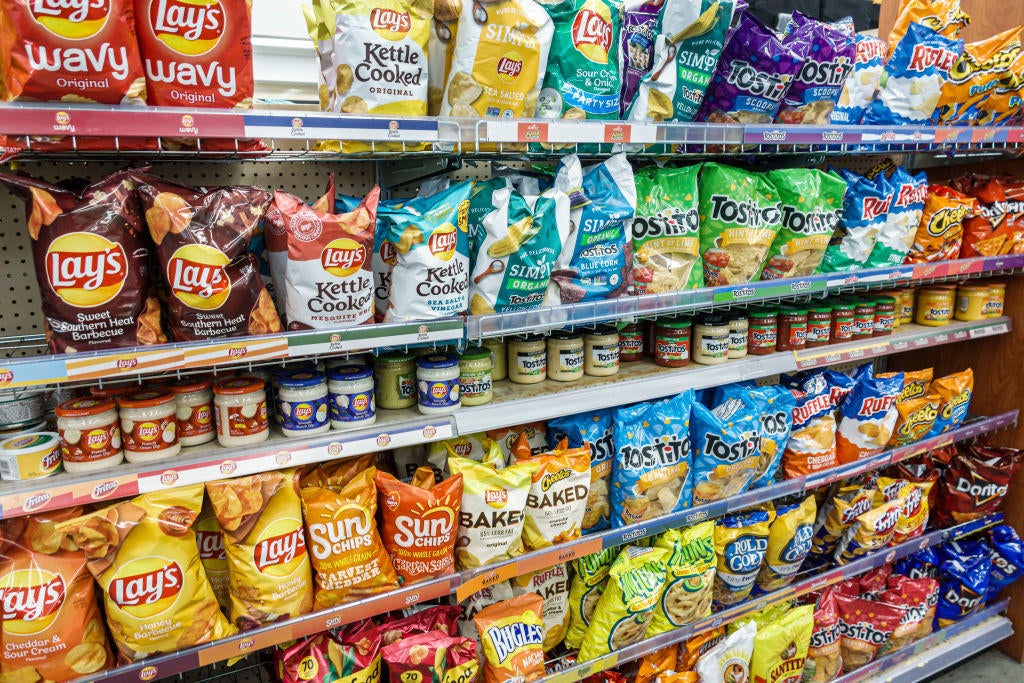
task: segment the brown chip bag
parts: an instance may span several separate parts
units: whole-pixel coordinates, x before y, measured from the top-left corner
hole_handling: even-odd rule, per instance
[[[195,484],[163,492],[148,493],[57,525],[57,531],[66,534],[84,552],[89,569],[103,593],[108,626],[123,661],[136,661],[155,654],[173,652],[232,635],[236,631],[224,618],[202,567],[192,526],[202,506],[203,485]]]
[[[214,513],[208,497],[204,497],[203,505],[200,513],[193,526],[195,530],[200,557],[205,572],[213,590],[222,609],[230,610],[229,568],[223,540],[223,533]]]

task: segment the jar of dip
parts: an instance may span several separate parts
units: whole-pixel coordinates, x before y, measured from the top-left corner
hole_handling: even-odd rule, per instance
[[[113,467],[123,462],[122,440],[115,400],[111,398],[81,398],[66,401],[56,406],[57,430],[61,440],[61,455],[65,471],[75,473],[95,472]]]
[[[873,336],[874,331],[875,311],[875,304],[873,300],[865,299],[860,299],[855,304],[855,313],[853,339]]]
[[[376,402],[379,407],[390,410],[409,408],[417,404],[416,379],[416,368],[414,358],[411,353],[399,352],[392,352],[377,357],[375,361],[376,389]]]
[[[918,291],[915,323],[926,326],[943,326],[949,323],[952,317],[955,298],[955,293],[953,289],[940,287],[922,287]]]
[[[954,316],[957,320],[966,321],[974,321],[986,319],[990,302],[991,294],[989,286],[985,285],[960,285],[956,291],[956,304]]]
[[[1000,317],[1003,315],[1006,287],[1005,283],[993,282],[988,284],[989,292],[989,299],[986,310],[986,318],[992,318]]]
[[[287,437],[309,436],[326,433],[331,427],[328,417],[328,387],[325,375],[317,371],[302,370],[278,375],[277,410],[282,432]]]
[[[427,415],[452,413],[461,407],[459,358],[453,354],[441,353],[434,353],[417,358],[417,383],[419,412]]]
[[[810,309],[808,315],[808,323],[806,339],[806,348],[815,348],[829,344],[832,320],[832,309],[827,306],[818,306]]]
[[[460,396],[461,404],[465,406],[483,405],[490,402],[493,396],[492,377],[492,355],[489,349],[476,346],[469,346],[461,355],[459,360],[460,378]]]
[[[264,381],[259,377],[243,376],[218,380],[213,385],[217,434],[218,441],[222,446],[229,447],[242,446],[259,443],[266,440],[269,436],[268,410]]]
[[[887,336],[892,334],[895,323],[896,313],[896,301],[893,297],[887,296],[879,296],[874,299],[875,309],[873,327],[873,336]]]
[[[0,478],[4,481],[18,481],[49,476],[61,470],[61,440],[58,434],[53,432],[32,432],[0,440]]]
[[[630,362],[634,362],[642,360],[645,353],[644,342],[645,335],[643,326],[639,323],[636,322],[625,325],[619,329],[619,353],[620,363]]]
[[[122,395],[143,390],[145,388],[142,384],[136,383],[128,384],[108,384],[102,387],[94,386],[89,388],[89,395],[96,398],[115,398]]]
[[[749,320],[748,314],[744,311],[736,311],[728,315],[730,335],[729,336],[729,346],[728,359],[734,359],[744,358],[747,354],[748,350]]]
[[[329,416],[331,427],[336,430],[346,430],[374,424],[376,418],[376,405],[375,386],[372,368],[365,366],[354,364],[333,367],[328,374]]]
[[[654,340],[654,353],[655,363],[660,366],[677,368],[686,366],[690,363],[691,333],[691,320],[687,318],[664,318],[657,321]]]
[[[511,338],[508,342],[508,377],[512,382],[522,384],[533,384],[541,382],[546,378],[547,370],[546,344],[544,338],[538,335],[519,335]]]
[[[546,349],[548,362],[547,369],[548,378],[555,381],[564,382],[578,381],[584,377],[584,346],[583,335],[571,330],[556,330],[547,338]]]
[[[708,315],[700,319],[693,329],[693,361],[703,365],[711,365],[720,364],[728,361],[728,357],[730,333],[729,322],[724,316],[714,315]]]
[[[748,350],[751,355],[768,355],[776,352],[778,336],[777,315],[774,311],[759,309],[754,309],[749,314],[748,337]]]
[[[491,377],[493,382],[506,379],[508,366],[507,355],[507,349],[505,340],[501,338],[488,338],[483,340],[481,346],[487,349],[491,352],[492,360],[492,370]]]
[[[908,325],[914,323],[914,317],[915,295],[917,290],[913,288],[899,290],[901,297],[898,311],[901,325]]]
[[[808,309],[802,308],[781,308],[778,315],[778,332],[777,351],[803,350],[806,346],[808,315]]]
[[[852,303],[844,301],[835,301],[832,305],[832,320],[830,334],[830,343],[841,343],[849,341],[853,338],[855,328],[856,318],[855,314],[856,306]]]
[[[167,459],[180,453],[181,447],[178,438],[175,400],[174,394],[169,391],[149,389],[122,395],[117,398],[125,456],[128,461],[134,463],[154,462]]]
[[[620,366],[619,355],[619,341],[617,328],[610,325],[604,325],[587,331],[584,335],[584,370],[586,375],[595,376],[611,376],[617,374]]]
[[[183,447],[193,446],[206,443],[216,438],[213,410],[213,402],[212,381],[205,379],[193,379],[185,378],[167,383],[163,386],[174,394],[179,442]]]

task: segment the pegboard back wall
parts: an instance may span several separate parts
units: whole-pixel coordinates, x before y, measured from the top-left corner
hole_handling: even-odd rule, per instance
[[[309,202],[315,201],[325,193],[330,173],[334,173],[338,193],[361,196],[371,189],[375,181],[375,168],[373,162],[317,163],[300,162],[201,163],[152,163],[150,172],[163,178],[191,186],[250,185],[287,191]],[[30,242],[25,224],[25,205],[0,183],[0,337],[17,337],[43,334],[45,328],[32,257]],[[36,177],[52,182],[74,177],[82,177],[94,181],[123,168],[125,164],[102,162],[25,162],[17,165],[17,169]],[[12,347],[0,353],[13,357],[39,352]]]

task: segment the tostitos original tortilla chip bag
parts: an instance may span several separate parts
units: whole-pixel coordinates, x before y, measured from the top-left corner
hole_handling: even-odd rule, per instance
[[[0,594],[3,606],[3,620],[0,626],[0,643],[5,654],[0,665],[0,680],[67,680],[100,671],[114,663],[85,555],[65,536],[55,531],[55,524],[81,516],[82,507],[71,507],[18,520],[4,520],[0,545]]]
[[[488,683],[500,683],[507,680],[532,681],[544,676],[544,653],[543,646],[545,631],[542,615],[543,598],[535,593],[527,593],[489,606],[479,611],[474,618],[483,649],[485,678]]]
[[[243,631],[281,619],[308,613],[313,605],[312,580],[298,491],[299,479],[297,470],[286,470],[208,483],[205,487],[212,507],[223,532],[223,539],[229,567],[231,606],[229,612],[232,621]]]
[[[65,534],[85,553],[87,565],[103,594],[107,623],[122,660],[137,661],[159,653],[169,653],[233,635],[236,630],[223,616],[203,569],[192,525],[200,511],[203,498],[203,485],[197,484],[162,492],[148,493],[57,525],[57,532]]]
[[[538,464],[528,460],[497,471],[493,467],[466,458],[449,457],[448,464],[453,474],[461,474],[463,478],[463,490],[455,555],[458,568],[468,569],[511,558],[524,552],[522,534],[525,521],[526,502],[530,492],[533,473]]]

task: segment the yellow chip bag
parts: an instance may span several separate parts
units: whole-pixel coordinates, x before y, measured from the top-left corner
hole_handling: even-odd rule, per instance
[[[612,547],[582,557],[573,561],[573,575],[569,595],[569,626],[566,633],[565,642],[568,647],[578,650],[582,644],[585,633],[601,595],[604,591],[609,570],[619,551],[617,547]]]
[[[766,510],[756,509],[723,517],[716,521],[714,534],[717,569],[714,582],[714,602],[721,606],[731,605],[746,599],[752,590],[767,549],[770,526],[775,514],[772,508]]]
[[[1021,51],[1021,27],[1017,26],[983,40],[965,44],[963,54],[954,64],[942,89],[938,106],[939,122],[946,125],[962,125],[975,124],[981,113],[981,105],[990,95],[1000,81],[1014,73],[1010,70]]]
[[[452,473],[463,475],[463,492],[459,520],[458,538],[455,551],[456,563],[459,569],[468,569],[507,559],[522,554],[524,549],[521,537],[525,521],[525,506],[530,490],[533,472],[538,464],[527,460],[497,472],[493,467],[466,458],[450,457],[448,463]]]
[[[544,624],[542,619],[543,599],[535,593],[529,593],[487,606],[475,615],[474,621],[478,630],[483,651],[486,683],[499,683],[506,680],[532,681],[544,676]]]
[[[920,23],[944,37],[952,39],[958,38],[963,28],[971,23],[970,17],[961,9],[960,0],[900,0],[897,16],[888,36],[888,42],[890,54],[905,35],[911,23]]]
[[[646,633],[647,637],[660,634],[710,615],[716,562],[714,543],[714,521],[707,521],[682,529],[671,529],[659,536],[655,543],[655,548],[664,548],[670,552],[666,561],[666,579],[665,588]]]
[[[102,591],[110,633],[122,657],[128,661],[135,661],[160,653],[169,653],[229,636],[237,632],[223,616],[203,568],[192,526],[202,507],[203,485],[197,484],[160,492],[148,493],[57,525],[57,531],[68,535],[85,554],[88,567]]]
[[[581,448],[567,449],[563,440],[559,449],[534,456],[527,456],[519,462],[532,462],[535,466],[525,509],[526,518],[523,533],[523,541],[528,549],[537,550],[580,537],[590,488],[590,447],[586,444]]]
[[[748,623],[753,623],[759,631],[767,625],[780,619],[791,609],[792,605],[791,600],[784,600],[756,612],[747,617],[741,618],[726,625],[726,634],[731,634],[743,627]]]
[[[880,476],[877,483],[878,489],[875,499],[886,502],[893,501],[899,501],[902,507],[902,514],[897,523],[891,542],[895,545],[923,534],[929,518],[929,509],[928,496],[933,485],[934,481],[911,482],[901,479]]]
[[[312,576],[303,528],[301,505],[298,492],[299,477],[297,470],[286,470],[209,483],[205,487],[212,507],[223,532],[224,545],[229,567],[230,618],[240,629],[246,630],[280,619],[308,613],[313,606]]]
[[[386,591],[398,586],[398,578],[390,558],[383,544],[376,525],[377,492],[374,480],[376,469],[371,467],[358,474],[342,488],[307,487],[300,490],[302,509],[309,538],[311,558],[316,572],[316,587],[314,609],[319,610]]]
[[[967,415],[974,385],[973,369],[969,369],[936,379],[931,383],[931,391],[937,394],[940,399],[936,419],[927,436],[932,436],[958,428]]]
[[[230,606],[229,571],[227,557],[224,547],[223,534],[209,501],[208,497],[204,496],[204,502],[200,513],[193,526],[196,536],[201,560],[208,579],[222,609],[228,610]]]
[[[814,526],[817,510],[814,496],[810,495],[799,505],[780,506],[776,511],[776,517],[770,528],[765,558],[757,577],[757,587],[767,593],[781,588],[792,582],[811,549],[814,533]]]
[[[874,498],[874,487],[863,487],[858,484],[845,484],[839,488],[834,495],[827,499],[820,510],[817,530],[814,534],[808,557],[808,564],[815,566],[830,562],[836,547],[841,540],[844,533],[860,515],[871,510]]]
[[[438,442],[433,442],[427,445],[427,463],[436,468],[445,476],[449,476],[448,457],[459,457],[466,458],[489,465],[499,470],[506,466],[506,457],[500,443],[496,440],[489,438],[481,433],[464,435]]]
[[[666,564],[670,551],[664,548],[652,548],[627,546],[618,555],[609,570],[608,583],[600,597],[581,644],[578,661],[588,661],[642,640],[663,592],[666,578]]]
[[[569,593],[570,589],[569,572],[567,564],[557,564],[551,567],[515,577],[511,581],[513,595],[532,593],[540,595],[544,599],[542,615],[545,626],[544,649],[546,653],[562,642],[565,636],[569,621]]]
[[[925,437],[931,430],[936,423],[939,412],[941,397],[936,393],[930,391],[923,396],[896,402],[896,407],[898,414],[896,425],[888,445],[889,449],[916,442]]]
[[[813,605],[802,605],[787,612],[784,616],[760,629],[754,639],[754,645],[750,663],[750,676],[753,683],[790,683],[801,678],[814,624],[813,614],[814,610]]]
[[[837,564],[846,564],[858,558],[887,546],[890,542],[903,512],[903,506],[900,500],[882,503],[860,516],[846,531],[836,551],[835,560]]]

